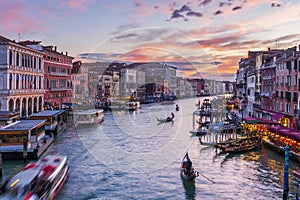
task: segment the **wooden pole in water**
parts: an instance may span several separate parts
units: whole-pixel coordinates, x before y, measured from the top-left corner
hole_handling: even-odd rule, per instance
[[[23,157],[25,164],[27,161],[27,140],[25,137],[23,140]]]
[[[286,146],[285,149],[285,159],[284,174],[284,187],[283,196],[283,200],[287,200],[288,198],[289,185],[288,180],[289,182],[289,177],[287,176],[289,176],[288,172],[289,166],[289,146]]]
[[[2,171],[2,151],[0,150],[0,177],[2,177],[3,176]],[[2,144],[2,140],[0,140],[0,147],[1,149]]]

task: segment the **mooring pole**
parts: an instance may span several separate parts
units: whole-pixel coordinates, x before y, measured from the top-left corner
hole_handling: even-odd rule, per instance
[[[1,148],[2,144],[2,140],[0,140],[0,177],[2,177],[3,176],[2,171],[2,153]]]
[[[288,199],[289,185],[288,180],[289,182],[289,175],[288,171],[289,167],[289,146],[286,146],[285,149],[285,159],[284,174],[284,187],[283,196],[283,200],[287,200]]]
[[[23,141],[23,157],[25,164],[27,161],[27,145],[28,143],[26,138],[24,138]]]

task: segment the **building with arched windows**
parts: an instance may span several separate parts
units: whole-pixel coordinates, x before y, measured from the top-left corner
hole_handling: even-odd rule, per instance
[[[44,53],[38,50],[33,49],[1,36],[0,37],[0,111],[14,111],[19,112],[21,117],[26,117],[43,109],[44,97]]]

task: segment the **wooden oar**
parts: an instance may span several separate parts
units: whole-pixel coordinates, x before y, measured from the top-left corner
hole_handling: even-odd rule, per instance
[[[198,171],[197,172],[198,177],[199,175],[199,174],[208,180],[213,183],[217,183],[216,182],[210,179]]]

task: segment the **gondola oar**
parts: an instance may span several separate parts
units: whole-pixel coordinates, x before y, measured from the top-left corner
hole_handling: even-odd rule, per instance
[[[216,182],[212,180],[207,177],[198,171],[197,172],[198,177],[199,175],[199,174],[208,180],[213,183],[214,183]]]

